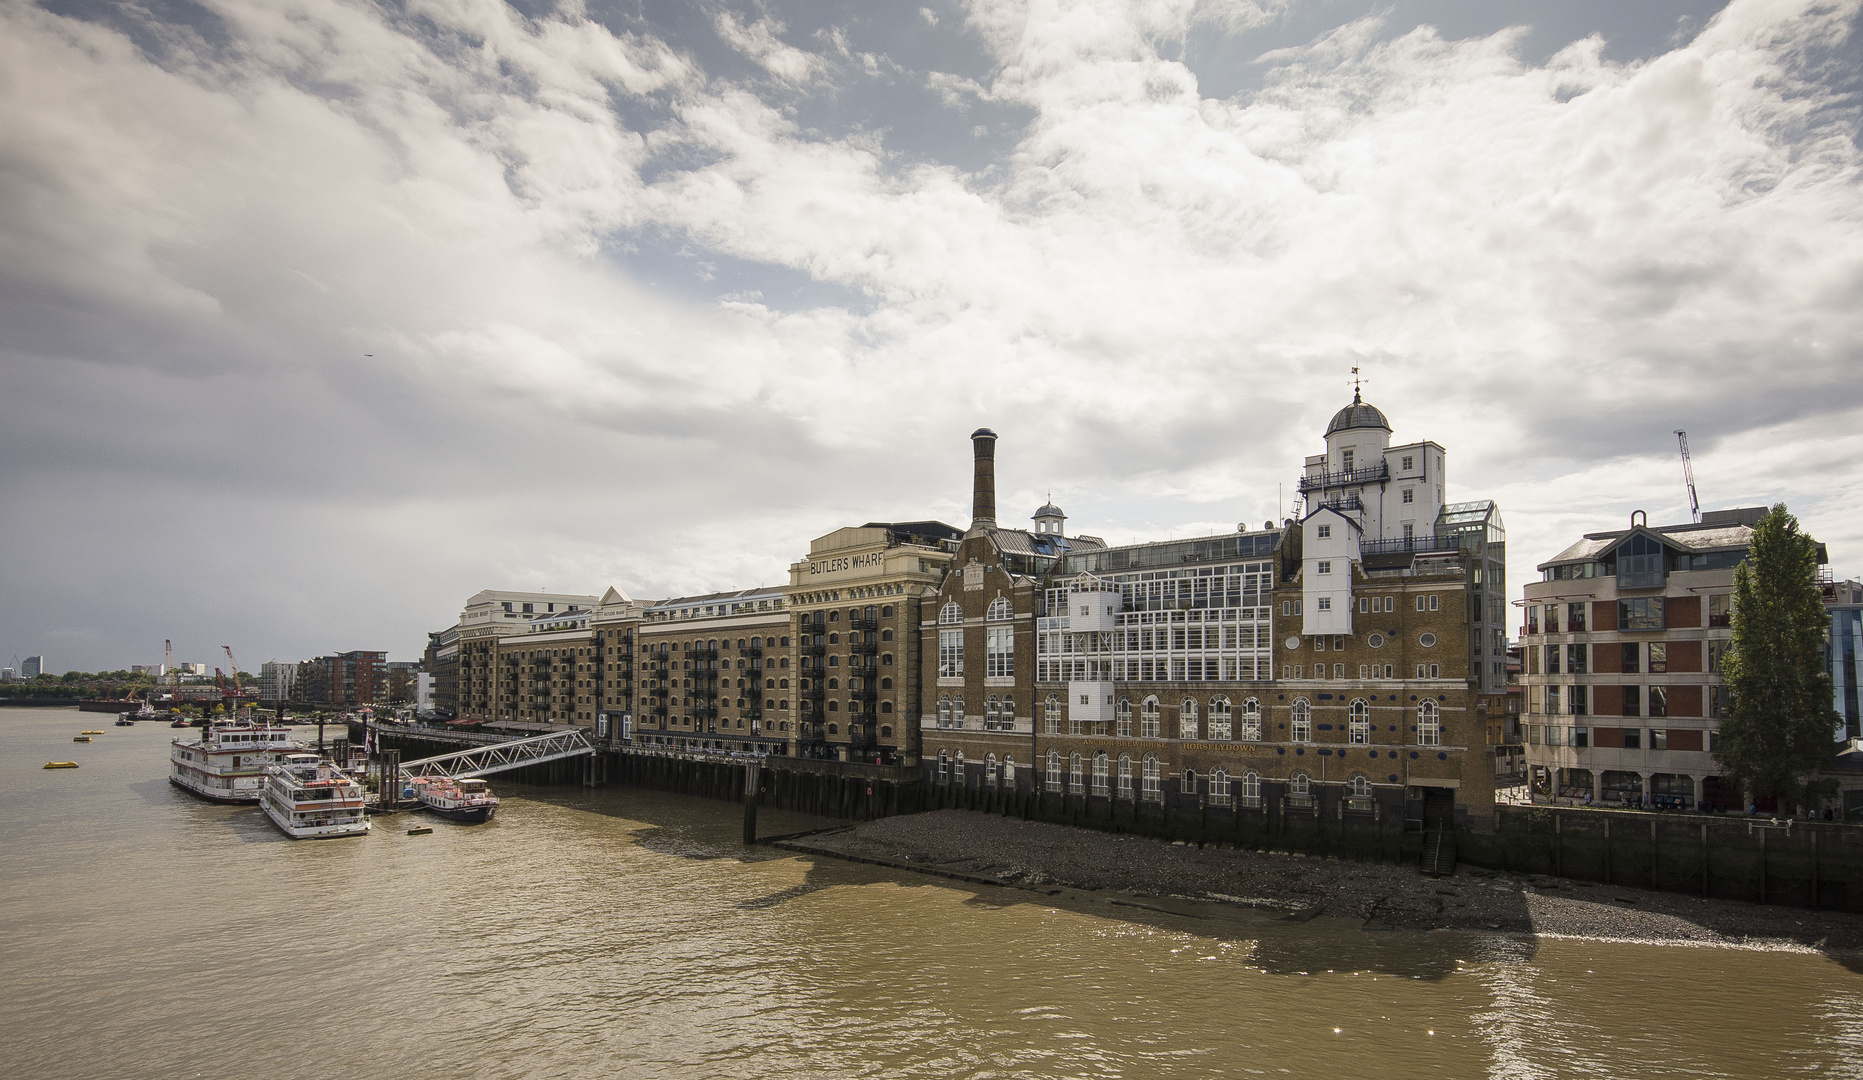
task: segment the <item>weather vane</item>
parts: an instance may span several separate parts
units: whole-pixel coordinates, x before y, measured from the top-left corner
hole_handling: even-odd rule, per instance
[[[1360,375],[1360,367],[1354,366],[1350,369],[1353,376],[1354,386],[1354,404],[1361,404],[1362,400],[1360,391],[1363,380]]]

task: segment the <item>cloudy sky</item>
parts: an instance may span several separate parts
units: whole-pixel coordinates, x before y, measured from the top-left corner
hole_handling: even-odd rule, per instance
[[[1401,440],[1433,438],[1450,448],[1451,498],[1497,498],[1509,525],[1512,585],[1581,532],[1688,513],[1673,429],[1688,428],[1706,507],[1788,501],[1848,575],[1863,572],[1863,199],[1859,187],[1859,0],[1637,0],[979,0],[905,4],[615,0],[0,0],[0,661],[43,651],[53,671],[159,661],[163,637],[196,661],[231,643],[244,666],[360,647],[410,659],[478,588],[625,589],[642,598],[780,582],[813,535],[870,519],[968,519],[968,432],[997,429],[1002,517],[1026,516],[1051,491],[1079,530],[1120,542],[1223,531],[1273,518],[1359,366]]]

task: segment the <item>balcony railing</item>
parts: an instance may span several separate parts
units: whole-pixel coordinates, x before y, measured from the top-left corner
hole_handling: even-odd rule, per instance
[[[1360,551],[1362,555],[1416,552],[1447,552],[1459,550],[1460,545],[1454,536],[1439,537],[1432,533],[1418,536],[1363,540],[1360,544]]]
[[[1299,479],[1298,490],[1303,494],[1310,491],[1362,484],[1383,482],[1389,479],[1389,464],[1382,461],[1374,465],[1305,477]]]

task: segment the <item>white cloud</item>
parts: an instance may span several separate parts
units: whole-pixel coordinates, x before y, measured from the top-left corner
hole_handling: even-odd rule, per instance
[[[158,63],[114,30],[0,0],[0,257],[15,419],[59,451],[42,467],[159,513],[131,462],[63,440],[56,422],[101,407],[194,473],[216,466],[148,422],[147,403],[269,410],[274,430],[224,440],[236,488],[286,474],[307,505],[289,518],[311,538],[280,551],[340,580],[343,564],[401,565],[409,572],[356,575],[383,603],[294,587],[275,602],[323,604],[316,632],[393,624],[399,648],[475,588],[543,578],[567,591],[618,581],[639,595],[773,581],[810,536],[854,519],[962,512],[967,431],[982,421],[1000,430],[1005,491],[1058,492],[1081,529],[1125,540],[1267,518],[1360,364],[1401,438],[1434,438],[1450,447],[1457,495],[1500,497],[1513,535],[1514,577],[1580,532],[1679,502],[1670,430],[1689,428],[1711,505],[1790,496],[1814,533],[1857,543],[1841,509],[1863,474],[1829,452],[1829,431],[1854,429],[1863,266],[1853,117],[1815,65],[1858,6],[1736,1],[1689,44],[1643,63],[1613,64],[1593,38],[1533,66],[1517,57],[1518,32],[1450,41],[1426,27],[1391,39],[1372,18],[1267,56],[1261,93],[1215,101],[1163,46],[1212,24],[1234,33],[1280,18],[1278,5],[977,0],[965,13],[994,63],[989,78],[921,72],[931,108],[1015,104],[1033,116],[1010,155],[982,173],[895,154],[886,130],[825,128],[796,111],[797,94],[853,93],[879,67],[834,27],[827,57],[785,45],[776,15],[715,15],[716,32],[775,79],[736,85],[645,30],[620,34],[569,6],[532,19],[488,0],[421,0],[403,21],[334,0],[217,0],[229,44],[171,33]],[[625,268],[656,237],[675,237],[715,300]],[[153,559],[13,528],[6,540],[79,575],[91,559]],[[760,264],[843,289],[860,303],[784,304]],[[307,463],[321,456],[372,478],[342,495]],[[352,513],[395,535],[331,527]],[[106,390],[110,370],[144,398]],[[261,579],[266,561],[226,556]]]

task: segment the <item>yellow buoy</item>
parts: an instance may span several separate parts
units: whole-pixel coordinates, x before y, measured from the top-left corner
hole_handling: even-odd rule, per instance
[[[81,732],[82,735],[101,735],[105,733],[103,730],[86,730]]]
[[[422,835],[431,834],[433,831],[431,827],[415,827],[407,830],[407,835]]]
[[[92,741],[90,737],[81,735],[81,736],[74,737],[74,742],[81,743],[88,743]]]
[[[78,768],[79,764],[74,761],[53,761],[47,762],[44,766],[45,769],[55,769]]]

